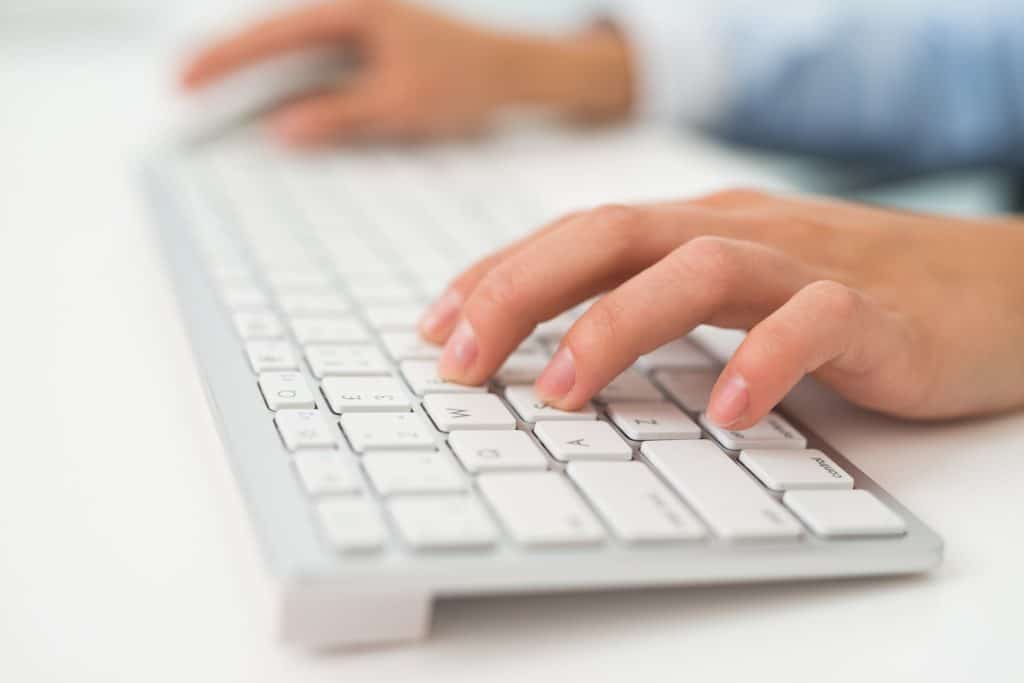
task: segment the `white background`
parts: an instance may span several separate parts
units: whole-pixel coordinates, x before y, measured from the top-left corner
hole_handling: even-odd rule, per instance
[[[317,658],[281,648],[272,640],[270,595],[190,359],[190,352],[134,180],[132,165],[160,113],[167,67],[151,44],[130,41],[113,28],[82,34],[58,27],[32,36],[9,26],[0,43],[0,275],[3,441],[0,474],[0,681],[506,681],[595,680],[852,681],[856,680],[999,681],[1024,680],[1018,649],[1024,629],[1023,544],[1024,414],[927,426],[882,419],[812,395],[795,407],[833,443],[943,535],[948,543],[947,560],[934,574],[920,578],[469,600],[439,604],[429,640],[413,647]]]

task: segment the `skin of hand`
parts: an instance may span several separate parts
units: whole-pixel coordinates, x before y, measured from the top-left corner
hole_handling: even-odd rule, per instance
[[[569,330],[534,388],[540,398],[561,409],[577,409],[641,355],[683,335],[701,323],[750,331],[726,366],[713,389],[706,415],[719,425],[743,430],[767,414],[805,374],[811,373],[856,404],[897,416],[933,419],[992,412],[1024,404],[1024,221],[966,220],[912,214],[835,201],[782,197],[735,189],[688,201],[632,206],[608,206],[570,215],[495,253],[462,273],[424,315],[419,330],[428,341],[445,344],[438,369],[443,378],[475,385],[488,379],[537,324],[592,297],[599,297]]]
[[[287,142],[301,146],[355,138],[415,138],[472,133],[484,126],[498,110],[510,106],[532,106],[579,119],[603,120],[624,117],[631,107],[631,61],[624,41],[608,26],[596,25],[576,35],[558,38],[496,32],[394,0],[340,0],[289,10],[224,38],[198,53],[183,70],[181,80],[186,89],[195,90],[245,66],[289,52],[329,46],[351,49],[361,62],[356,74],[332,91],[315,93],[286,105],[271,115],[271,128]]]

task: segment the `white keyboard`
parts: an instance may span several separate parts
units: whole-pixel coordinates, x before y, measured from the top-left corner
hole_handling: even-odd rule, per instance
[[[639,132],[631,153],[619,137],[545,140],[558,147],[561,166],[531,138],[476,147],[446,146],[409,151],[363,150],[299,157],[278,153],[246,133],[159,160],[149,175],[166,251],[230,455],[275,574],[282,580],[282,633],[287,640],[314,646],[395,640],[422,636],[434,596],[654,584],[744,581],[920,571],[937,563],[942,541],[804,426],[775,413],[747,431],[724,431],[701,418],[720,365],[691,340],[682,338],[640,359],[578,412],[563,412],[538,402],[530,388],[579,308],[545,323],[515,352],[486,387],[446,383],[434,372],[439,349],[418,339],[415,328],[421,309],[458,270],[502,243],[590,197],[557,188],[587,186],[599,201],[610,183],[632,199],[669,189],[674,156]],[[650,163],[660,183],[640,184],[628,162],[615,173],[596,173],[594,156]]]

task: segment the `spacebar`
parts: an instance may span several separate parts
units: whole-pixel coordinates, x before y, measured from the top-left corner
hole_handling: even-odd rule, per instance
[[[651,463],[708,524],[717,535],[730,540],[795,538],[800,535],[802,527],[783,506],[750,477],[727,455],[708,440],[650,441],[642,444],[642,451]]]

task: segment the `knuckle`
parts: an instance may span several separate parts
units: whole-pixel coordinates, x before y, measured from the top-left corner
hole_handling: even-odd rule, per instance
[[[484,276],[474,290],[468,303],[469,315],[485,313],[489,316],[502,315],[518,316],[522,313],[524,306],[523,297],[521,293],[522,289],[518,283],[522,282],[522,276],[515,273],[513,268],[505,266],[491,271]]]
[[[630,335],[623,333],[623,309],[609,297],[604,297],[589,308],[587,312],[571,329],[566,341],[577,357],[593,357],[603,353],[610,349],[631,351]]]
[[[623,254],[635,243],[637,230],[641,222],[641,210],[636,207],[619,204],[608,204],[590,210],[584,217],[591,230],[595,232],[594,237],[599,240],[608,252],[615,254]]]
[[[674,266],[676,275],[682,282],[693,282],[695,277],[709,286],[706,290],[717,292],[733,284],[739,276],[735,245],[732,241],[722,238],[710,236],[700,236],[677,248],[670,256],[670,263]]]
[[[805,294],[815,300],[824,314],[839,319],[848,319],[858,315],[863,304],[863,297],[855,290],[839,282],[831,280],[820,280],[807,285],[804,289]]]

